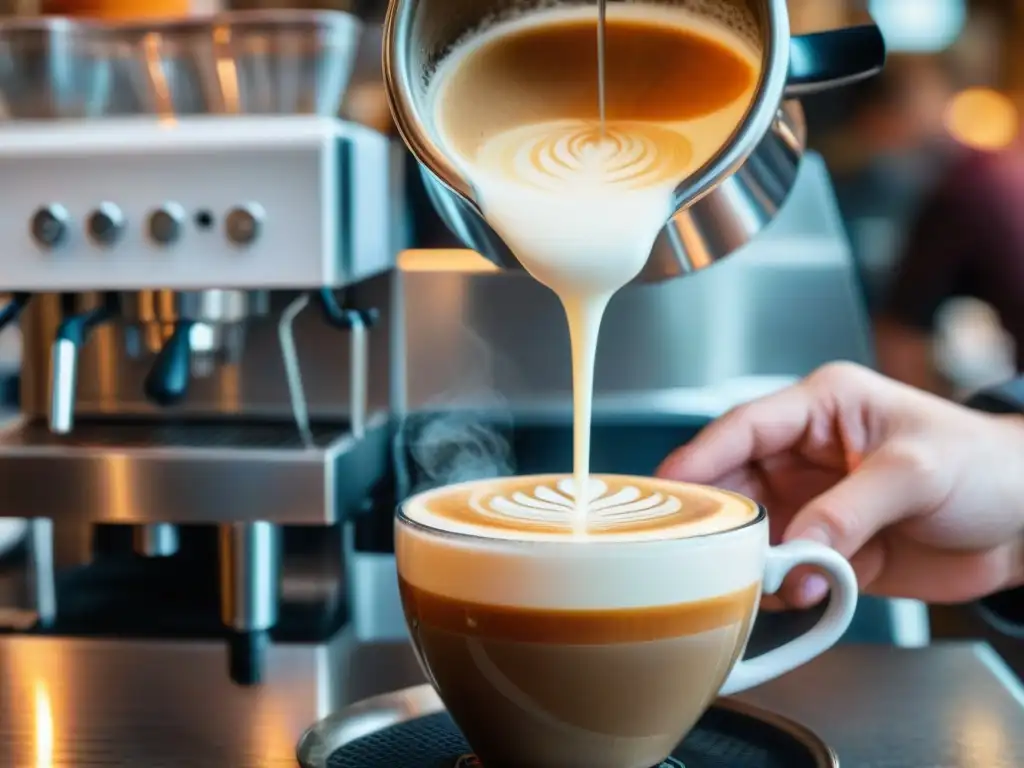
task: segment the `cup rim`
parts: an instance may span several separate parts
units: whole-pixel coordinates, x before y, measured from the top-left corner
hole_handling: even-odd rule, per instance
[[[580,544],[569,539],[502,538],[461,531],[452,531],[439,528],[414,520],[406,514],[405,509],[413,501],[436,492],[495,482],[507,478],[480,478],[440,486],[412,494],[397,505],[395,523],[432,536],[465,542],[535,548],[545,548],[570,547],[581,550]],[[711,539],[736,534],[766,522],[768,513],[764,505],[742,494],[707,484],[691,483],[663,478],[644,478],[640,476],[609,473],[593,473],[592,476],[648,479],[677,486],[713,489],[717,492],[737,497],[753,504],[758,512],[751,519],[735,527],[689,536],[680,536],[652,539],[619,539],[612,541],[590,540],[586,541],[586,549],[653,546],[689,542],[705,542]],[[508,478],[570,477],[572,473],[536,473],[538,474],[513,475]]]

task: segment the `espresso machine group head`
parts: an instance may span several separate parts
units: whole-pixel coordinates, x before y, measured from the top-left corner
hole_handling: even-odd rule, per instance
[[[6,490],[0,516],[31,518],[28,546],[32,605],[18,625],[40,632],[63,632],[76,622],[102,633],[102,618],[75,595],[114,528],[131,529],[127,555],[139,560],[189,571],[187,528],[215,530],[221,630],[231,640],[231,676],[243,683],[259,678],[259,650],[277,624],[287,561],[284,528],[327,530],[365,502],[387,464],[387,414],[375,411],[369,344],[377,322],[375,281],[393,267],[395,251],[389,144],[382,135],[336,118],[352,69],[361,24],[344,13],[253,11],[163,23],[104,25],[61,19],[0,22],[0,230],[6,247],[0,289],[13,294],[0,323],[22,317],[21,413],[0,430],[0,485]],[[317,376],[303,380],[300,360],[316,361]],[[121,608],[112,633],[132,632]],[[319,318],[298,318],[308,303],[320,308]]]

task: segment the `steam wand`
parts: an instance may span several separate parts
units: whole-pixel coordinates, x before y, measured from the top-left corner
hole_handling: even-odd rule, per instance
[[[335,297],[332,288],[322,288],[319,293],[321,309],[327,323],[334,327],[350,332],[350,429],[353,436],[359,438],[364,435],[367,410],[367,393],[369,370],[367,332],[379,321],[379,311],[374,308],[364,310],[342,307]]]
[[[52,350],[52,391],[49,430],[55,434],[67,434],[72,430],[74,419],[74,409],[77,380],[78,352],[87,340],[90,333],[96,326],[112,318],[116,311],[116,303],[110,296],[105,296],[103,305],[95,309],[65,318],[58,328]]]
[[[379,313],[376,309],[362,310],[342,307],[330,288],[324,288],[317,295],[319,305],[325,320],[330,326],[350,332],[350,431],[354,437],[358,438],[364,435],[367,406],[368,355],[367,331],[378,321]],[[310,294],[301,294],[285,309],[278,326],[278,331],[294,420],[301,437],[308,447],[314,444],[293,330],[294,322],[309,304]]]

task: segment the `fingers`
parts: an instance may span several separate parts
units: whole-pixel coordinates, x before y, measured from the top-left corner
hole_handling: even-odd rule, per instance
[[[803,436],[810,420],[814,403],[810,389],[803,384],[798,384],[754,402],[735,409],[705,428],[696,438],[670,455],[658,469],[657,476],[697,483],[712,483],[737,470],[750,461],[756,461],[793,447]]]
[[[779,593],[779,599],[790,608],[807,609],[815,606],[825,599],[828,593],[828,583],[824,576],[812,568],[795,570],[785,582]],[[869,542],[850,559],[850,563],[857,577],[857,581],[861,591],[869,591],[872,585],[877,581],[885,566],[885,549],[881,538],[875,538]]]
[[[831,546],[847,558],[851,558],[881,530],[939,505],[951,491],[950,474],[941,472],[935,456],[926,445],[888,445],[865,458],[856,470],[835,486],[812,500],[797,513],[784,534],[784,540],[807,539]]]

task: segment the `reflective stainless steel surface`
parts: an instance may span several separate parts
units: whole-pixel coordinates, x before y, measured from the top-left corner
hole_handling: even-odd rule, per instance
[[[319,721],[302,734],[296,749],[297,757],[301,768],[327,768],[328,761],[334,752],[349,743],[409,720],[434,714],[444,710],[444,705],[431,685],[423,684],[372,697],[355,703]]]
[[[337,115],[351,74],[361,26],[357,18],[346,12],[274,9],[231,12],[164,23],[148,22],[142,25],[121,27],[115,30],[119,55],[134,66],[132,85],[139,95],[138,112],[161,115]]]
[[[27,564],[26,583],[28,594],[25,603],[39,625],[45,628],[51,626],[56,618],[57,610],[57,592],[56,588],[53,533],[53,521],[45,518],[37,518],[30,521],[27,543]],[[34,622],[29,622],[25,628],[31,627]]]
[[[0,23],[0,119],[39,120],[98,117],[109,112],[114,66],[105,30],[87,23],[60,19],[2,19]]]
[[[237,632],[271,629],[275,624],[278,616],[278,596],[281,559],[280,529],[264,521],[224,524],[220,530],[220,549],[222,622]]]
[[[638,410],[668,408],[679,389],[728,387],[737,378],[802,375],[833,359],[872,363],[871,335],[858,280],[825,165],[818,156],[806,156],[790,199],[759,239],[715,267],[686,279],[626,288],[612,301],[603,325],[595,381],[597,395],[611,411],[630,404]],[[414,410],[481,399],[515,409],[542,404],[569,413],[571,389],[568,340],[563,311],[552,294],[523,273],[501,272],[472,253],[420,251],[402,253],[398,273],[361,281],[346,290],[345,297],[355,307],[381,309],[380,320],[368,335],[368,407]],[[246,413],[288,418],[291,412],[276,323],[258,320],[247,325],[244,354],[237,363],[190,382],[189,397],[176,408],[182,414]],[[119,413],[160,413],[145,397],[143,381],[149,367],[114,351],[125,348],[125,326],[113,323],[95,329],[92,341],[81,349],[76,411],[79,416]],[[348,417],[351,362],[347,336],[324,324],[321,314],[310,307],[294,322],[310,416],[324,418]],[[50,344],[58,323],[60,298],[49,293],[34,297],[23,320],[26,358],[32,360],[23,380],[22,403],[27,412],[45,414],[48,408]],[[271,316],[277,318],[295,295],[273,294]]]
[[[217,17],[214,34],[219,62],[228,61],[232,63],[233,81],[225,82],[223,65],[218,67],[225,111],[242,114],[313,114],[325,116],[337,115],[352,73],[362,24],[350,13],[322,11],[275,10],[228,12]]]
[[[49,428],[55,434],[66,434],[71,431],[73,425],[75,394],[77,387],[78,344],[69,339],[57,339],[52,346],[51,360],[52,380]]]
[[[783,103],[783,97],[824,90],[878,73],[885,60],[885,43],[878,28],[871,25],[791,39],[786,0],[727,0],[728,12],[738,14],[754,27],[751,41],[763,55],[762,75],[752,104],[740,126],[719,153],[675,188],[675,213],[658,238],[639,280],[657,281],[702,269],[742,247],[770,223],[792,189],[806,141],[803,113],[796,102]],[[384,76],[396,126],[422,167],[430,196],[443,221],[470,247],[504,268],[521,266],[498,235],[483,221],[471,181],[462,174],[453,158],[447,156],[431,128],[429,84],[437,65],[460,39],[503,17],[549,6],[545,2],[498,0],[393,0],[389,6],[384,33]]]
[[[315,428],[316,445],[306,446],[291,423],[243,422],[182,424],[151,422],[80,422],[70,435],[53,436],[44,423],[23,421],[0,432],[0,487],[5,488],[5,509],[40,517],[96,522],[124,523],[264,521],[297,524],[331,524],[364,500],[386,468],[390,455],[390,429],[387,415],[378,413],[371,418],[364,437],[356,440],[343,424]]]
[[[133,533],[133,545],[137,554],[146,557],[168,557],[174,555],[178,549],[178,530],[175,525],[163,523],[137,526]]]
[[[0,637],[0,765],[21,767],[114,768],[143,765],[201,768],[295,768],[295,745],[305,728],[353,701],[423,682],[419,668],[406,644],[356,645],[342,636],[330,647],[274,646],[268,654],[265,686],[247,689],[232,685],[223,674],[225,648],[217,643],[126,642],[59,638]],[[1024,764],[1024,694],[986,645],[950,644],[905,651],[876,647],[843,647],[743,698],[813,728],[837,752],[844,768],[1017,768]]]
[[[21,419],[0,429],[0,476],[21,487],[5,497],[0,514],[31,517],[27,543],[12,556],[23,583],[19,595],[0,594],[0,626],[16,633],[50,632],[78,636],[227,639],[228,664],[208,676],[247,685],[261,681],[269,641],[315,642],[335,633],[347,617],[340,520],[378,504],[389,471],[392,424],[386,394],[368,406],[372,365],[389,370],[390,346],[378,342],[383,362],[371,355],[379,305],[355,305],[349,287],[388,273],[400,248],[394,219],[404,207],[393,189],[392,149],[382,134],[336,119],[352,70],[362,24],[349,13],[262,11],[93,27],[64,21],[0,22],[0,165],[20,188],[0,185],[0,231],[7,245],[2,281],[9,290],[30,282],[35,313],[22,324]],[[283,384],[263,401],[238,397],[243,386],[268,380]],[[306,404],[310,367],[334,413]],[[293,559],[330,549],[332,568],[313,562],[297,576]],[[303,301],[311,306],[300,327],[285,310]],[[257,336],[256,355],[246,356],[245,338]],[[63,765],[59,751],[36,756]],[[301,367],[298,350],[316,363]]]
[[[614,411],[631,406],[637,411],[679,410],[671,405],[683,389],[726,389],[737,379],[803,375],[836,358],[871,364],[873,353],[870,329],[856,272],[822,158],[806,156],[790,199],[771,226],[753,243],[711,269],[682,280],[627,287],[612,300],[602,325],[595,375],[597,409]],[[571,389],[569,341],[563,311],[555,296],[525,273],[499,272],[485,260],[468,253],[461,258],[424,251],[400,256],[405,338],[405,400],[410,409],[474,399],[514,411],[544,404],[569,412]]]
[[[393,217],[403,210],[391,187],[391,146],[383,135],[352,123],[309,115],[235,116],[217,115],[170,122],[151,116],[32,123],[0,120],[0,160],[5,178],[18,178],[20,184],[0,186],[0,230],[5,242],[4,288],[41,293],[104,291],[240,289],[263,290],[314,290],[324,286],[342,288],[392,268],[397,247]],[[152,216],[171,201],[190,213],[187,232],[175,243],[162,242],[146,230]],[[109,203],[116,203],[124,227],[113,245],[98,244],[88,231],[89,221]],[[54,230],[66,225],[66,236],[51,248]],[[46,223],[34,227],[41,214]]]
[[[270,302],[269,292],[264,291],[217,290],[195,291],[150,290],[124,293],[120,298],[121,315],[129,322],[133,321],[142,324],[165,324],[188,320],[214,325],[236,323],[254,316],[264,316],[269,312]]]
[[[336,116],[351,77],[361,26],[357,17],[340,11],[283,10],[279,9],[234,12],[162,23],[150,21],[137,25],[115,27],[111,39],[115,42],[122,69],[131,69],[132,81],[120,85],[138,94],[137,112],[169,116],[190,116],[206,114],[305,114]]]

